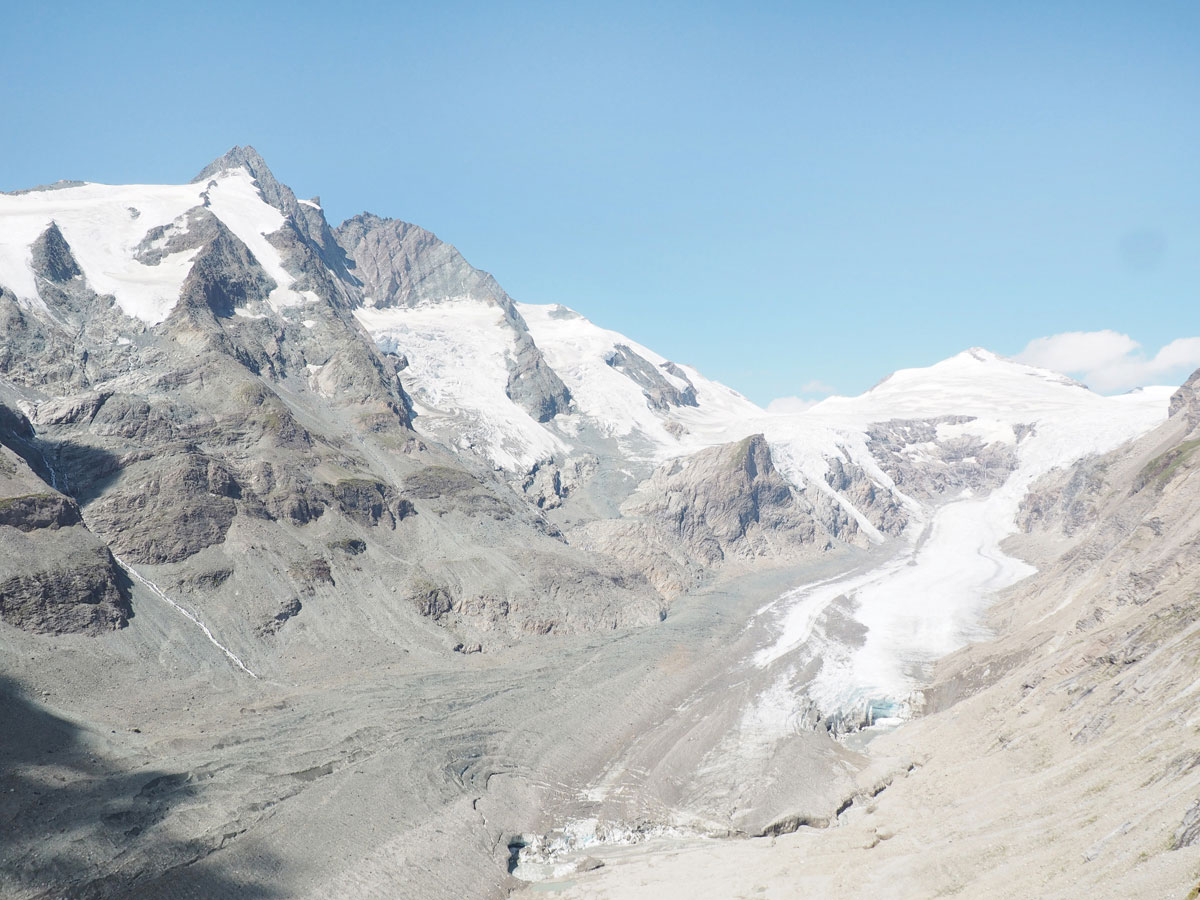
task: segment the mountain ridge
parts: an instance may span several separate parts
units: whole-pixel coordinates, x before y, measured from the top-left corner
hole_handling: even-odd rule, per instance
[[[201,875],[255,878],[256,845],[277,856],[285,891],[360,896],[389,886],[420,898],[442,897],[450,877],[463,895],[502,897],[523,835],[545,832],[559,814],[728,835],[832,818],[863,759],[844,742],[879,719],[921,715],[918,698],[937,659],[982,636],[990,601],[1031,569],[1003,549],[1026,522],[1089,521],[1090,475],[1080,474],[1070,496],[1020,505],[1047,478],[1193,409],[1194,390],[1104,398],[1063,377],[977,350],[892,376],[859,398],[832,398],[799,415],[770,414],[731,389],[563,306],[520,304],[449,245],[415,225],[362,214],[332,229],[316,201],[298,200],[251,147],[234,147],[187,185],[71,186],[0,197],[0,545],[0,677],[14,680],[0,704],[22,721],[48,721],[19,688],[51,699],[56,735],[76,723],[114,774],[91,787],[84,739],[62,743],[74,764],[70,791],[40,793],[56,776],[33,736],[20,763],[21,795],[0,793],[0,814],[20,839],[0,850],[0,874],[22,872],[17,897],[63,857],[62,885],[106,896],[168,896]],[[419,855],[433,827],[461,852],[457,868]],[[137,779],[161,758],[178,770]],[[72,558],[38,551],[71,540]]]

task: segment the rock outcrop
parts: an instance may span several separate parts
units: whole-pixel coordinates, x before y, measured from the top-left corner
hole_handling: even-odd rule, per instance
[[[1051,472],[1033,484],[1021,503],[1017,522],[1025,533],[1030,533],[1057,528],[1067,537],[1071,537],[1094,523],[1098,515],[1098,504],[1107,486],[1106,478],[1107,466],[1101,458],[1089,458],[1074,466],[1064,481],[1062,472]]]
[[[45,482],[31,469],[24,456],[37,451],[32,430],[18,413],[0,406],[0,535],[0,621],[26,631],[51,634],[72,633],[93,634],[125,626],[131,611],[124,579],[108,549],[83,524],[77,504]]]
[[[859,465],[846,457],[831,457],[826,459],[827,469],[825,479],[830,488],[846,500],[883,534],[891,536],[899,535],[909,523],[909,513],[898,500],[893,492],[877,482]],[[828,529],[840,536],[852,520],[840,505],[830,505],[826,501]]]
[[[1169,413],[1171,417],[1182,416],[1193,427],[1200,422],[1200,369],[1190,376],[1184,384],[1172,395],[1169,406]]]
[[[539,509],[550,510],[560,507],[576,489],[589,479],[599,467],[599,461],[594,455],[587,454],[579,456],[569,457],[564,460],[546,460],[535,465],[521,480],[520,487],[523,494]]]
[[[766,439],[760,434],[666,463],[655,471],[621,507],[622,518],[592,522],[568,533],[573,541],[635,564],[662,591],[671,596],[690,586],[707,571],[728,561],[771,560],[782,561],[831,548],[836,537],[820,525],[813,505],[804,492],[794,488],[776,471]],[[855,529],[845,522],[847,538]]]
[[[1015,444],[997,441],[986,444],[979,436],[971,434],[939,436],[939,427],[959,425],[972,421],[970,416],[944,416],[932,419],[892,420],[873,424],[868,432],[868,448],[879,464],[901,491],[913,498],[924,500],[953,495],[967,489],[977,493],[986,493],[1003,483],[1016,467]]]
[[[611,367],[620,371],[641,387],[650,408],[662,412],[668,411],[671,407],[696,406],[697,401],[694,387],[680,368],[668,362],[669,372],[687,384],[682,389],[671,383],[656,367],[625,344],[617,344],[605,361]]]

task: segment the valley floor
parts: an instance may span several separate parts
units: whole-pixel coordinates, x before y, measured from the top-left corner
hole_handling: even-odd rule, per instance
[[[916,754],[923,762],[873,797],[863,796],[828,829],[802,828],[794,834],[745,840],[663,839],[627,847],[594,846],[560,861],[565,869],[585,854],[605,865],[530,886],[514,894],[514,900],[551,896],[572,900],[714,900],[773,898],[1052,898],[1192,898],[1200,881],[1200,861],[1194,848],[1172,849],[1173,835],[1196,796],[1155,790],[1144,782],[1165,764],[1178,764],[1179,755],[1194,759],[1195,733],[1192,727],[1144,741],[1153,752],[1129,753],[1140,741],[1135,728],[1102,747],[1073,752],[1049,721],[1020,745],[999,740],[974,717],[997,713],[971,704],[947,716],[904,725],[869,748],[878,766],[895,768]],[[1008,721],[1016,733],[1018,709]]]
[[[998,595],[981,623],[981,639],[933,663],[910,660],[924,690],[912,698],[913,720],[831,738],[827,710],[805,700],[827,657],[866,643],[853,600],[835,588],[906,576],[906,558],[938,544],[937,532],[873,550],[831,552],[804,566],[731,573],[680,599],[659,625],[599,634],[534,638],[466,656],[448,651],[448,636],[426,628],[403,647],[372,635],[305,645],[265,678],[241,671],[190,621],[138,584],[131,627],[102,636],[43,638],[0,627],[4,740],[0,745],[0,897],[173,900],[221,898],[521,898],[550,895],[586,900],[824,897],[1188,898],[1200,882],[1200,606],[1196,506],[1190,493],[1121,488],[1106,499],[1096,527],[1061,555],[1043,535],[1008,539],[1006,558],[1029,557],[1041,571]],[[1126,484],[1178,436],[1152,437],[1113,477]],[[792,615],[825,587],[821,611],[788,638]],[[1194,477],[1187,465],[1168,470],[1177,479]],[[992,556],[982,575],[1009,564]]]
[[[738,840],[667,835],[626,847],[596,843],[558,857],[556,877],[517,890],[515,900],[552,895],[569,900],[714,900],[773,898],[1062,898],[1194,898],[1200,890],[1200,681],[1195,677],[1200,654],[1199,609],[1194,577],[1184,576],[1179,588],[1096,615],[1105,593],[1063,601],[1058,592],[1039,593],[1037,580],[1010,590],[992,612],[997,638],[967,647],[940,661],[927,694],[928,714],[886,730],[861,732],[847,741],[865,754],[852,802],[833,820],[802,825],[795,833]]]
[[[6,734],[0,778],[0,814],[8,832],[0,854],[0,897],[50,896],[109,897],[500,897],[521,884],[506,873],[509,843],[591,814],[642,825],[659,823],[673,806],[719,821],[746,800],[730,793],[748,774],[735,768],[689,783],[689,764],[725,739],[760,686],[730,684],[730,674],[766,637],[747,626],[757,610],[793,584],[826,578],[875,560],[838,553],[807,567],[756,572],[713,584],[678,602],[665,622],[654,627],[591,636],[537,638],[494,653],[448,654],[441,645],[330,647],[325,657],[297,656],[287,674],[255,679],[238,670],[184,616],[135,587],[136,616],[127,629],[101,637],[39,638],[0,628]],[[806,775],[837,768],[838,778],[795,779],[777,810],[764,803],[744,825],[753,830],[800,807],[826,810],[849,785],[850,753],[809,731],[819,749]],[[708,730],[677,727],[688,703]],[[600,799],[586,790],[606,778],[612,790]],[[804,739],[795,748],[801,758],[812,749]]]

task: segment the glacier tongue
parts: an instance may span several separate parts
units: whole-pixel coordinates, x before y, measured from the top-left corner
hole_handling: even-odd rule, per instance
[[[970,351],[927,369],[901,371],[859,398],[833,398],[767,431],[770,438],[783,445],[810,442],[807,464],[812,465],[813,426],[837,433],[848,454],[869,453],[865,432],[878,421],[930,419],[955,414],[970,419],[936,426],[938,441],[973,434],[982,442],[1014,444],[1017,466],[999,487],[981,496],[968,491],[940,502],[909,500],[918,511],[899,554],[869,573],[794,589],[773,606],[775,638],[754,657],[757,666],[784,665],[793,653],[822,657],[821,669],[807,691],[824,715],[852,717],[876,703],[904,712],[933,660],[987,634],[982,615],[995,593],[1034,573],[1035,569],[1003,552],[1002,541],[1016,531],[1017,508],[1034,480],[1055,467],[1068,465],[1087,455],[1104,453],[1158,425],[1166,416],[1169,388],[1153,388],[1117,397],[1103,397],[1060,375],[1011,362],[984,351]],[[827,628],[827,611],[838,598],[845,598],[866,635],[845,637]],[[914,464],[921,465],[921,445],[909,445]]]

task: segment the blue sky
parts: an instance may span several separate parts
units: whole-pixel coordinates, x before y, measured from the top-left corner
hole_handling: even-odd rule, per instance
[[[1033,340],[1078,331],[1085,336],[1034,345],[1025,353],[1117,390],[1136,380],[1178,381],[1199,363],[1200,285],[1200,3],[786,3],[539,4],[217,3],[203,4],[28,4],[0,30],[0,100],[7,134],[0,146],[0,190],[71,178],[111,182],[182,182],[234,143],[252,143],[301,197],[319,193],[332,221],[366,209],[420,223],[454,244],[523,302],[562,302],[765,403],[775,397],[861,391],[895,368],[928,364],[975,344],[1017,355]]]

